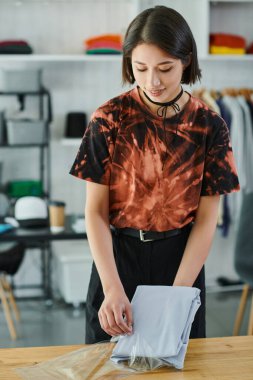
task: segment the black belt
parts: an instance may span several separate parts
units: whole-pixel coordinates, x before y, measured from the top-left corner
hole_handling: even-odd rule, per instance
[[[122,234],[133,237],[138,238],[143,242],[145,242],[157,240],[164,239],[179,235],[180,234],[185,230],[191,226],[192,226],[192,223],[190,223],[185,226],[181,228],[165,231],[161,232],[157,231],[149,231],[139,230],[132,228],[127,227],[125,228],[117,228],[113,227],[112,229],[115,233],[116,235],[118,234]]]

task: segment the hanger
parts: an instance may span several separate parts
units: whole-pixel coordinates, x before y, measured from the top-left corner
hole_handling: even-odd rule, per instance
[[[240,95],[244,96],[247,101],[251,101],[251,96],[253,93],[253,89],[247,88],[242,88],[240,89],[239,90],[239,95]]]
[[[212,89],[208,92],[210,92],[211,97],[215,100],[219,99],[222,95],[220,90],[216,90]]]
[[[227,96],[236,97],[238,94],[238,89],[232,88],[225,88],[221,90],[221,92],[222,96],[229,95]]]
[[[192,93],[193,95],[194,96],[198,98],[202,98],[203,95],[206,90],[204,87],[202,88],[194,89]]]

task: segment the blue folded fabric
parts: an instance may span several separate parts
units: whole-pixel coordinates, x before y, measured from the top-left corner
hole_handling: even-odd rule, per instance
[[[200,297],[200,290],[193,287],[167,286],[138,286],[132,300],[133,320],[134,322],[132,335],[120,336],[111,356],[111,360],[116,363],[123,361],[129,361],[134,362],[134,357],[138,358],[147,357],[160,360],[165,365],[171,365],[179,369],[183,368],[191,328],[196,312],[201,304]]]
[[[2,234],[11,230],[14,228],[12,225],[8,224],[0,224],[0,234]]]

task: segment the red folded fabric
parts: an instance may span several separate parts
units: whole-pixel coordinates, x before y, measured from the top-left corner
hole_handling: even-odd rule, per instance
[[[85,43],[88,44],[93,43],[91,42],[104,41],[108,41],[108,40],[112,42],[122,43],[122,36],[119,34],[101,34],[103,35],[99,35],[92,37],[91,37],[85,40]]]
[[[248,47],[246,51],[247,54],[253,54],[253,41]]]
[[[105,41],[95,41],[88,44],[86,44],[86,48],[89,49],[101,48],[105,47],[108,48],[117,49],[121,50],[122,48],[122,44],[120,43],[107,40],[108,41],[104,40]]]
[[[220,46],[224,46],[234,48],[246,48],[246,41],[244,37],[237,35],[221,33],[213,33],[211,34],[210,35],[210,45]]]
[[[26,41],[22,40],[2,40],[4,41],[0,41],[0,46],[9,46],[11,45],[26,46],[29,44]]]

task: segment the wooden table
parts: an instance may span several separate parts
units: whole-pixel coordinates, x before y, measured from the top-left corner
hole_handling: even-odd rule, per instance
[[[190,340],[185,361],[185,365],[183,370],[177,370],[173,368],[168,368],[165,372],[153,374],[146,374],[129,376],[131,380],[152,380],[204,380],[253,380],[253,336],[242,336],[238,337],[211,338]],[[78,349],[83,346],[54,346],[50,347],[42,347],[20,348],[0,349],[0,380],[15,380],[20,379],[13,369],[17,367],[25,366],[48,360]]]

